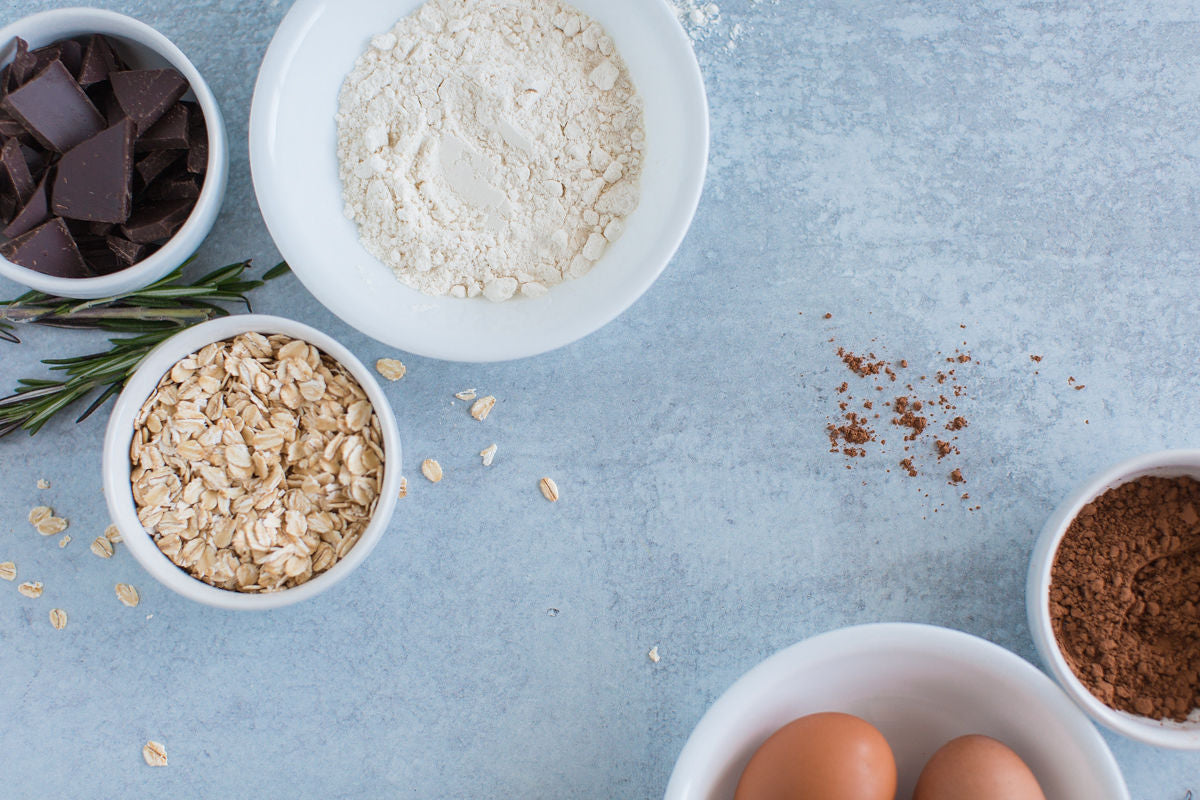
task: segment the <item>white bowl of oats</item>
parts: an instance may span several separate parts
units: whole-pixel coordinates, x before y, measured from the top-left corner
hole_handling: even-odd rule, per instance
[[[288,605],[315,596],[345,577],[369,555],[390,522],[401,487],[401,446],[397,425],[386,398],[370,371],[341,344],[307,325],[274,316],[241,315],[214,320],[183,331],[154,350],[140,366],[117,400],[105,437],[103,474],[107,507],[128,548],[147,571],[168,588],[201,603],[234,610],[263,610]]]

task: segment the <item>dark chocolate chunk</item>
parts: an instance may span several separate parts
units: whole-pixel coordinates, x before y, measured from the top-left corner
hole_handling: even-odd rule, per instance
[[[34,229],[50,218],[49,201],[48,203],[50,171],[46,172],[28,200],[23,204],[2,232],[5,237],[14,238]]]
[[[57,152],[64,152],[104,129],[105,121],[61,61],[55,61],[19,88],[9,93],[3,102],[4,109],[24,125],[35,138],[46,147]]]
[[[35,50],[31,53],[36,59],[34,73],[39,72],[55,60],[60,61],[76,79],[80,72],[82,59],[82,47],[77,41],[70,39],[65,39]]]
[[[177,103],[163,115],[161,119],[140,136],[136,144],[137,152],[165,149],[186,149],[189,144],[189,113],[187,104]]]
[[[207,128],[202,113],[191,113],[192,123],[189,130],[190,145],[187,160],[187,171],[197,174],[202,174],[207,170],[208,160],[208,137]]]
[[[128,219],[131,212],[134,128],[132,121],[123,120],[68,151],[57,164],[53,193],[52,210],[57,214],[79,220],[120,223]]]
[[[108,80],[94,84],[86,91],[89,98],[106,119],[108,125],[114,124],[122,119],[127,118],[127,114],[123,110],[117,100]]]
[[[178,71],[169,68],[156,70],[131,70],[111,73],[109,78],[116,98],[127,115],[136,122],[138,135],[147,131],[172,106],[179,101],[188,88],[188,83]]]
[[[21,146],[16,139],[6,139],[0,150],[0,191],[11,192],[21,204],[25,203],[33,192],[35,186],[34,179],[31,173]]]
[[[157,243],[168,239],[176,233],[186,220],[194,206],[194,201],[185,199],[168,201],[137,209],[126,224],[121,227],[122,234],[132,242],[141,243]]]
[[[21,144],[21,151],[24,157],[29,170],[35,180],[39,178],[48,165],[43,151]]]
[[[169,175],[161,178],[146,189],[145,194],[146,199],[153,202],[170,200],[187,199],[194,200],[198,198],[200,193],[200,187],[195,176],[186,173],[182,175]]]
[[[185,155],[185,150],[156,150],[147,154],[136,163],[135,170],[143,188],[151,184],[166,170]]]
[[[120,68],[115,52],[107,38],[97,34],[89,38],[82,54],[82,63],[78,76],[79,83],[86,88],[108,79],[110,73]]]
[[[0,111],[0,137],[7,138],[15,138],[19,141],[25,144],[36,144],[36,140],[32,137],[22,124],[3,111]]]
[[[110,235],[106,239],[106,243],[111,252],[126,265],[132,265],[144,259],[150,245],[130,241],[124,238]]]
[[[0,245],[0,254],[12,262],[47,275],[71,278],[89,277],[90,273],[75,242],[61,219],[53,219],[37,228]]]
[[[86,222],[88,223],[81,223],[85,226],[85,230],[88,235],[100,237],[106,236],[116,227],[116,223],[102,222]]]
[[[12,62],[11,83],[9,90],[14,90],[20,87],[36,74],[37,58],[29,50],[27,42],[19,37],[16,37],[16,53]]]

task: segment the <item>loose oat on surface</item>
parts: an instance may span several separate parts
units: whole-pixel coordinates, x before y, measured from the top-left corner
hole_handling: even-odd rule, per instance
[[[559,491],[556,482],[552,479],[548,477],[543,477],[539,483],[539,487],[544,497],[551,502],[556,502],[559,498]]]
[[[422,474],[430,481],[436,483],[442,480],[443,476],[443,472],[441,466],[436,460],[430,459],[426,459],[421,466]]]
[[[70,541],[72,537],[68,534],[64,534],[59,541],[59,548],[65,548]]]
[[[152,767],[163,766],[167,766],[168,762],[164,744],[149,739],[142,749],[143,757],[146,763]]]
[[[470,410],[471,417],[479,421],[484,421],[493,409],[496,403],[496,398],[490,395],[479,399],[474,402]]]
[[[39,598],[43,592],[43,584],[40,582],[25,582],[19,585],[18,590],[21,594],[29,598],[34,599]]]
[[[651,662],[655,663],[659,663],[660,659],[657,645],[648,651],[648,657]]]
[[[44,479],[38,479],[37,484],[37,488],[40,490],[47,490],[51,488],[51,484],[48,480]]]
[[[160,550],[178,566],[212,586],[246,592],[274,591],[299,585],[330,568],[356,545],[375,510],[385,471],[381,423],[361,386],[342,365],[306,342],[280,335],[247,334],[209,345],[174,365],[139,412],[130,451],[132,488],[141,523],[151,532]]]
[[[49,536],[56,535],[63,532],[68,528],[69,524],[68,520],[56,516],[52,516],[39,522],[35,527],[38,533],[44,536]]]
[[[467,401],[476,400],[476,389],[469,389],[455,393],[455,397],[460,400]]]
[[[104,530],[104,537],[114,544],[121,543],[123,540],[118,528],[115,524],[111,524]]]
[[[497,445],[493,443],[482,451],[480,453],[483,466],[491,466],[497,451]]]
[[[402,379],[406,373],[406,368],[404,364],[396,359],[385,358],[377,360],[375,367],[378,373],[386,379],[393,382]]]
[[[122,583],[118,583],[115,587],[115,592],[118,599],[127,607],[136,607],[140,601],[140,596],[136,588],[131,585]]]
[[[398,497],[398,499],[403,499],[407,497],[408,491],[408,485],[406,477],[401,477],[400,482]]]
[[[67,622],[67,613],[61,609],[55,608],[49,612],[49,618],[52,625],[55,629],[60,630],[65,629]]]
[[[46,506],[37,506],[30,511],[27,518],[31,525],[36,526],[41,522],[53,516],[53,510]]]
[[[91,552],[99,557],[107,559],[112,557],[114,550],[112,543],[106,538],[102,536],[96,538],[90,545]]]
[[[16,574],[16,567],[14,562],[8,561],[0,563],[0,579],[11,581],[15,580]]]

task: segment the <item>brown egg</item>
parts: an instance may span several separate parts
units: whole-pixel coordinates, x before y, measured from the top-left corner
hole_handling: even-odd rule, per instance
[[[952,740],[936,752],[922,770],[912,800],[961,800],[966,797],[975,800],[1045,800],[1045,796],[1031,770],[1009,747],[994,739],[980,735],[969,735]]]
[[[740,777],[734,800],[895,800],[897,773],[893,754],[885,738],[874,726],[855,716],[831,712],[814,714],[797,719],[777,731],[756,751]]]

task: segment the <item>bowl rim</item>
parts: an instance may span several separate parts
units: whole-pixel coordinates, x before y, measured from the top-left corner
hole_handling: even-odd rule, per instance
[[[1200,722],[1179,723],[1148,718],[1110,708],[1092,694],[1081,682],[1065,660],[1054,635],[1049,612],[1049,593],[1054,556],[1071,523],[1085,505],[1110,489],[1147,475],[1174,476],[1191,475],[1200,480],[1200,449],[1166,449],[1131,457],[1092,475],[1078,485],[1048,518],[1034,547],[1028,570],[1026,590],[1026,606],[1028,621],[1040,658],[1066,693],[1096,722],[1117,733],[1143,743],[1174,750],[1200,751]]]
[[[290,605],[313,597],[342,580],[365,560],[388,528],[397,504],[402,476],[402,448],[397,422],[380,384],[361,361],[332,337],[303,323],[276,316],[245,314],[218,318],[189,328],[160,344],[144,359],[117,399],[106,430],[103,446],[103,487],[110,515],[135,559],[158,581],[184,597],[204,604],[232,610],[266,610]],[[269,335],[278,333],[307,341],[342,364],[365,390],[379,417],[384,440],[385,468],[380,498],[374,516],[351,551],[326,572],[297,587],[261,594],[241,593],[211,586],[191,576],[162,554],[138,520],[130,488],[128,456],[134,418],[161,378],[177,361],[211,343],[228,339],[251,330]]]
[[[252,98],[249,126],[250,168],[256,196],[266,226],[279,251],[293,264],[293,272],[321,303],[350,326],[388,345],[424,357],[466,363],[494,363],[536,356],[570,345],[598,331],[624,313],[646,293],[671,263],[693,224],[705,184],[710,154],[711,119],[704,80],[691,40],[665,3],[646,3],[645,14],[661,15],[669,45],[687,55],[679,59],[680,68],[687,78],[677,91],[690,97],[699,111],[691,129],[695,131],[695,169],[690,170],[674,194],[679,223],[662,230],[651,253],[643,260],[648,268],[624,284],[620,292],[609,294],[602,310],[580,327],[561,326],[546,330],[538,341],[495,346],[481,353],[478,341],[469,345],[433,340],[387,338],[386,326],[370,324],[349,302],[326,297],[308,276],[303,250],[292,244],[282,229],[287,215],[275,193],[267,188],[268,176],[276,171],[271,142],[293,52],[313,25],[312,16],[330,0],[296,0],[278,27],[264,55]],[[489,302],[478,296],[457,302]],[[515,298],[507,302],[538,302],[528,298]],[[661,148],[666,145],[651,139],[650,147]]]
[[[47,26],[62,29],[80,28],[79,33],[53,33],[55,39],[97,33],[131,41],[154,52],[166,60],[186,78],[204,114],[209,144],[207,171],[196,204],[182,227],[155,253],[134,265],[110,274],[88,278],[66,278],[47,275],[9,261],[0,255],[0,275],[40,292],[67,297],[100,298],[130,291],[131,287],[145,287],[186,262],[212,227],[223,202],[228,180],[228,143],[224,120],[215,96],[199,71],[182,50],[158,30],[133,17],[110,10],[81,7],[68,7],[39,12],[16,20],[0,29],[0,49],[6,49],[17,36],[28,39]]]
[[[737,719],[758,685],[770,685],[791,674],[799,661],[828,660],[828,650],[852,648],[876,648],[899,645],[909,648],[926,648],[934,652],[951,652],[1012,676],[1035,693],[1076,736],[1089,745],[1088,751],[1097,756],[1095,767],[1104,771],[1103,782],[1111,784],[1123,800],[1129,800],[1130,796],[1117,762],[1097,729],[1046,675],[1020,656],[995,643],[963,631],[922,623],[900,622],[879,622],[844,627],[812,636],[776,652],[740,676],[706,711],[689,736],[673,768],[665,794],[665,800],[688,800],[696,790],[707,791],[709,787],[692,785],[693,777],[713,751],[708,742],[723,740],[730,720]]]

